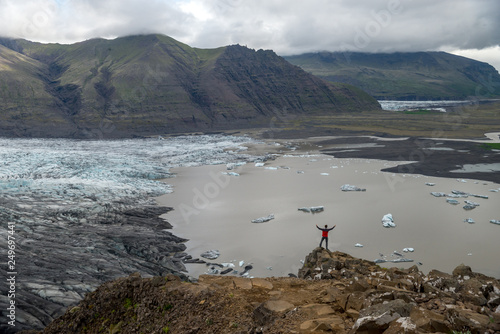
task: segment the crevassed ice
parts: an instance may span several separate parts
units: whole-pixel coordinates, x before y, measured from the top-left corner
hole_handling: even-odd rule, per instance
[[[100,141],[94,140],[42,139],[0,139],[0,210],[8,208],[28,208],[34,206],[44,209],[62,206],[67,210],[80,207],[86,201],[98,206],[121,202],[125,199],[138,204],[148,202],[150,197],[157,196],[171,191],[170,186],[157,180],[173,176],[168,171],[174,167],[226,163],[250,159],[243,144],[253,141],[252,138],[220,135],[202,135],[198,136],[181,136],[162,140],[156,139],[136,139]]]

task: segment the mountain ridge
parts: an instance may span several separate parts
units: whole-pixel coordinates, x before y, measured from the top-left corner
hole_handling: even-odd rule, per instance
[[[367,53],[355,52],[319,52],[283,57],[291,63],[301,67],[305,70],[326,80],[347,83],[359,87],[378,99],[413,100],[447,100],[475,98],[500,98],[500,74],[489,64],[464,57],[442,52],[422,52]]]
[[[0,56],[3,64],[15,64],[12,71],[0,71],[0,98],[8,108],[2,107],[0,134],[10,136],[50,136],[85,138],[130,137],[168,133],[257,127],[269,124],[272,118],[285,115],[322,114],[363,110],[381,110],[378,102],[359,89],[343,84],[332,84],[315,77],[290,64],[270,50],[253,50],[237,45],[208,49],[193,48],[164,35],[139,35],[119,38],[113,40],[93,39],[69,45],[36,43],[23,40],[0,39]],[[13,97],[13,93],[8,87],[17,86],[17,99]]]

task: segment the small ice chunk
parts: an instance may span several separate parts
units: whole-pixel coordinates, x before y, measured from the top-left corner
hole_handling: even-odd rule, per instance
[[[456,200],[451,198],[447,198],[446,201],[448,203],[454,205],[458,205],[459,203],[460,202]]]
[[[359,248],[363,247],[363,245],[359,243],[357,243],[356,242],[355,247],[361,247]]]
[[[242,267],[243,267],[245,263],[242,259],[240,262],[239,260],[239,266]]]
[[[408,262],[412,262],[415,260],[404,258],[400,258],[396,259],[389,261],[395,263]]]
[[[437,183],[426,182],[425,185],[430,186],[435,186],[436,184]]]
[[[470,224],[474,224],[476,222],[471,218],[468,218],[464,219],[464,222],[466,222]]]
[[[366,191],[366,189],[363,189],[358,187],[354,185],[346,184],[345,184],[341,186],[341,190],[344,191]]]
[[[254,223],[262,223],[267,222],[273,219],[274,219],[274,214],[271,214],[265,217],[262,217],[255,219],[250,222]]]
[[[231,176],[238,176],[241,174],[234,172],[225,172],[221,173],[223,174]]]
[[[328,173],[320,173],[320,175],[324,176],[328,176],[330,174]]]
[[[222,266],[228,268],[235,268],[235,265],[232,263],[221,263]]]
[[[403,252],[414,252],[414,248],[408,247],[410,248],[405,248],[404,247]]]
[[[220,253],[218,250],[209,250],[199,255],[202,257],[213,260],[213,259],[217,259],[219,257]]]
[[[431,196],[432,195],[436,197],[444,197],[448,195],[442,192],[431,192]]]
[[[384,215],[382,219],[383,226],[387,228],[393,227],[397,227],[396,226],[393,219],[392,214],[388,213],[389,214]]]
[[[278,168],[279,167],[275,167],[269,166],[270,167],[265,167],[265,169],[270,170],[277,170]]]
[[[259,163],[255,163],[255,167],[264,167],[265,164],[262,162],[257,162]]]
[[[500,225],[500,220],[490,220],[490,223]]]
[[[270,266],[265,268],[268,270],[272,270],[273,269],[272,266]]]
[[[318,213],[324,211],[324,207],[322,206],[315,206],[313,207],[306,207],[298,208],[299,211],[315,213]]]

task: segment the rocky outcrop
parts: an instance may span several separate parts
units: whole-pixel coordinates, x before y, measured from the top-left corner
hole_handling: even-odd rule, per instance
[[[331,291],[335,300],[343,311],[354,315],[357,319],[352,329],[352,333],[409,333],[444,332],[468,330],[474,333],[493,333],[500,330],[500,281],[472,271],[470,267],[463,265],[458,266],[451,275],[435,270],[425,275],[415,266],[405,270],[394,268],[382,269],[373,262],[354,258],[347,254],[339,252],[333,252],[317,247],[306,259],[304,266],[299,272],[299,278],[311,280],[329,279],[335,282],[336,289]]]
[[[406,270],[381,268],[371,261],[362,260],[340,252],[332,252],[317,247],[307,258],[299,274],[302,278],[247,278],[204,275],[195,283],[188,283],[173,275],[142,279],[138,273],[106,283],[93,292],[88,294],[82,302],[49,325],[42,333],[95,333],[99,332],[122,333],[353,333],[448,333],[452,331],[478,333],[498,333],[500,329],[500,281],[471,271],[470,267],[461,265],[450,274],[434,271],[424,276],[415,266]]]

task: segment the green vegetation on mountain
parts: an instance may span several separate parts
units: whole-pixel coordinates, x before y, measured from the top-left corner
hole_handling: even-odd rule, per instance
[[[288,115],[325,115],[344,112],[381,110],[378,102],[360,89],[344,84],[331,84],[309,74],[270,51],[256,51],[236,45],[212,49],[193,48],[164,35],[142,35],[119,38],[114,40],[94,39],[70,45],[36,43],[23,40],[0,39],[0,135],[13,136],[48,136],[97,138],[138,136],[189,131],[206,131],[267,126],[273,118]]]
[[[385,53],[372,54],[368,53],[334,52],[320,52],[284,57],[290,62],[317,76],[332,82],[342,82],[354,85],[362,89],[378,99],[395,100],[443,100],[466,99],[471,97],[482,99],[500,97],[500,74],[489,64],[443,52]]]

